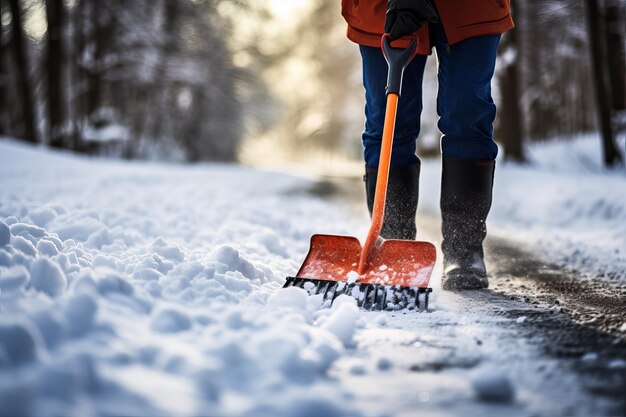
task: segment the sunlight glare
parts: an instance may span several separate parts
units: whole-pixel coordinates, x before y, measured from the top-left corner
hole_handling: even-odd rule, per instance
[[[311,5],[311,0],[269,0],[270,11],[276,18],[286,24],[290,20],[299,20],[294,18],[294,17],[306,11]]]

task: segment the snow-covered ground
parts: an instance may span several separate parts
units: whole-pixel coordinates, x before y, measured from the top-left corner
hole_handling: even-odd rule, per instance
[[[626,282],[626,171],[623,166],[610,171],[602,167],[600,140],[595,134],[571,140],[532,144],[528,150],[529,164],[518,164],[499,161],[496,170],[493,207],[488,222],[490,233],[519,243],[545,261],[557,264],[565,268],[578,271],[590,278],[600,278],[615,282]],[[438,161],[426,160],[423,164],[420,200],[421,208],[431,212],[438,212],[440,165]]]
[[[433,279],[435,294],[431,314],[398,315],[360,312],[347,297],[329,307],[298,289],[280,289],[285,276],[294,274],[308,248],[308,237],[316,232],[364,235],[367,225],[365,216],[354,218],[348,209],[303,192],[313,184],[309,179],[227,165],[191,166],[119,162],[84,158],[31,148],[6,139],[0,141],[0,415],[75,415],[350,416],[435,415],[525,415],[593,415],[600,405],[581,389],[581,382],[515,335],[525,318],[511,319],[493,314],[493,300],[477,297],[475,307],[460,296],[439,291],[439,278]],[[534,192],[552,175],[550,168],[503,167],[496,192],[515,178],[531,178],[533,183],[518,185]],[[509,200],[496,204],[494,222],[505,224],[509,215],[514,230],[535,227],[532,216]],[[606,226],[592,209],[586,221],[613,233],[626,200],[607,200],[611,209]],[[553,226],[550,219],[566,218],[539,206],[551,216],[538,216],[555,236],[567,236],[574,228]],[[574,177],[555,171],[573,186],[594,181]],[[619,173],[600,177],[613,184],[625,184]],[[596,202],[602,190],[597,186],[584,188]],[[425,176],[437,176],[434,164]],[[535,194],[534,209],[543,201]],[[545,384],[545,380],[558,378],[558,383]],[[576,190],[565,189],[572,199]]]
[[[351,339],[358,311],[350,304],[318,311],[320,299],[306,297],[302,290],[276,292],[288,274],[294,274],[308,247],[308,236],[320,229],[346,234],[351,228],[341,211],[300,191],[310,183],[298,178],[230,166],[181,167],[174,165],[128,164],[47,153],[4,140],[0,146],[0,415],[69,415],[300,415],[313,404],[324,405],[326,415],[348,415],[340,395],[324,374]]]

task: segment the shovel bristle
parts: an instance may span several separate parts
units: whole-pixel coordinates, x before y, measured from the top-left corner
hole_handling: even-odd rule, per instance
[[[361,283],[357,282],[351,283],[327,280],[293,277],[288,277],[283,288],[294,286],[305,289],[310,295],[321,294],[324,300],[329,300],[331,304],[341,293],[355,298],[359,307],[369,310],[397,310],[406,309],[424,311],[428,310],[428,297],[433,288],[421,288],[397,285],[393,286],[379,284]]]

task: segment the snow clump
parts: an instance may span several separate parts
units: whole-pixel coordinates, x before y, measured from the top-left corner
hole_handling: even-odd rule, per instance
[[[510,403],[514,398],[515,392],[512,384],[508,376],[501,370],[493,368],[486,368],[480,370],[473,375],[472,380],[472,387],[477,398],[481,401],[487,402]]]
[[[16,265],[6,269],[0,267],[0,292],[8,292],[17,291],[25,288],[28,283],[30,279],[30,274],[28,270],[22,265]]]
[[[67,279],[64,273],[58,264],[53,262],[50,258],[42,257],[34,261],[30,269],[31,279],[30,283],[33,288],[37,290],[45,293],[52,297],[60,295],[64,290],[67,285]]]
[[[6,223],[4,221],[0,220],[0,247],[3,246],[7,245],[10,243],[11,233],[10,229]]]
[[[163,333],[174,333],[187,330],[191,327],[191,321],[187,315],[180,311],[171,308],[167,308],[158,312],[153,319],[151,325],[152,330]]]
[[[0,322],[0,368],[6,368],[11,365],[20,365],[35,360],[39,355],[41,340],[36,328],[27,322],[3,322]]]
[[[353,336],[355,332],[358,319],[360,315],[355,299],[343,294],[337,298],[333,304],[333,311],[323,324],[322,328],[332,333],[338,337],[345,346],[351,345]]]
[[[298,310],[306,310],[307,306],[308,294],[306,290],[294,286],[280,289],[272,294],[267,301],[268,305],[278,306]]]

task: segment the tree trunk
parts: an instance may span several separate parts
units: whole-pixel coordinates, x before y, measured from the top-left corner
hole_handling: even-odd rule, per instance
[[[611,122],[610,96],[607,90],[606,57],[606,53],[601,18],[597,0],[587,0],[586,14],[588,26],[587,31],[589,35],[591,58],[592,62],[595,93],[597,108],[597,115],[602,137],[604,156],[604,162],[607,167],[613,166],[623,160],[616,146],[614,141]]]
[[[12,17],[12,37],[11,44],[17,71],[17,88],[20,99],[22,122],[21,131],[19,130],[14,133],[16,136],[30,142],[37,143],[38,139],[35,122],[35,110],[31,84],[29,77],[30,69],[27,56],[25,49],[24,38],[19,0],[9,0],[9,4]]]
[[[9,82],[9,74],[7,66],[8,61],[6,55],[8,49],[5,45],[6,40],[4,34],[4,30],[0,21],[0,135],[9,135],[9,109],[8,104]],[[4,3],[0,0],[0,16],[2,16],[4,7]]]
[[[505,159],[522,162],[526,160],[523,145],[523,135],[519,102],[521,98],[519,94],[518,81],[518,66],[515,62],[506,67],[500,77],[501,101],[500,106],[501,122],[501,138],[504,148],[504,153]]]
[[[48,26],[48,104],[49,126],[49,145],[56,148],[62,148],[66,147],[65,133],[66,133],[63,90],[63,41],[64,9],[63,0],[47,0],[47,6],[46,11]]]
[[[83,144],[82,137],[85,107],[83,89],[83,83],[85,78],[81,60],[84,49],[84,39],[85,1],[78,1],[69,18],[72,23],[72,30],[73,36],[70,48],[71,54],[69,73],[69,77],[71,87],[68,91],[70,99],[68,101],[71,111],[68,120],[71,120],[72,128],[72,149],[79,152],[83,152]]]
[[[179,6],[177,2],[166,0],[163,7],[164,21],[163,33],[165,40],[159,51],[159,59],[154,81],[157,90],[152,96],[154,100],[153,108],[167,108],[167,103],[170,93],[170,85],[166,77],[166,71],[168,62],[176,51],[176,29],[179,22]],[[155,141],[163,135],[163,117],[152,117],[152,125],[148,132]]]
[[[200,137],[201,131],[202,119],[206,113],[197,109],[205,109],[209,106],[203,94],[199,89],[195,89],[192,95],[192,102],[196,106],[193,110],[188,121],[186,128],[182,133],[180,139],[185,151],[187,161],[192,163],[200,161],[207,158],[207,155],[203,155],[199,145],[202,140]]]
[[[104,51],[106,47],[107,37],[108,22],[104,25],[102,24],[103,16],[102,17],[103,9],[102,0],[93,0],[91,6],[91,18],[93,30],[93,34],[94,52],[93,61],[88,69],[88,83],[87,108],[87,114],[88,118],[92,118],[100,106],[101,102],[101,95],[103,64]]]
[[[499,81],[501,96],[500,108],[499,137],[503,144],[505,159],[521,162],[526,161],[523,144],[523,127],[520,102],[521,102],[521,96],[519,90],[519,80],[520,62],[522,55],[518,38],[517,31],[513,30],[505,35],[502,47],[504,58],[504,67],[499,76]],[[515,9],[515,1],[511,1],[511,7]]]
[[[624,17],[624,13],[621,7],[613,1],[606,7],[606,42],[608,54],[608,67],[611,90],[611,105],[613,109],[618,111],[626,109],[626,55],[624,49],[624,28],[626,24]]]

